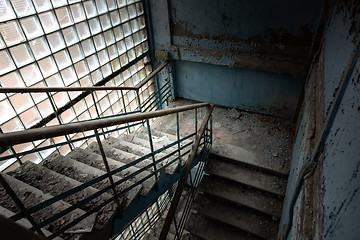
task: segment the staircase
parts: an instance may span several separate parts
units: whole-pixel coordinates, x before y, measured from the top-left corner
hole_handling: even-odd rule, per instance
[[[186,228],[192,234],[206,240],[235,239],[276,239],[282,210],[282,205],[286,190],[287,174],[261,166],[242,161],[240,153],[243,149],[219,142],[214,142],[212,151],[205,169],[206,173],[201,182],[198,189],[198,194],[194,202]],[[221,152],[227,152],[223,155]]]
[[[42,202],[64,193],[106,174],[106,168],[98,144],[94,142],[86,149],[75,149],[65,156],[58,154],[52,154],[38,165],[28,161],[15,170],[2,175],[26,207],[30,208]],[[139,203],[139,199],[145,199],[149,193],[158,191],[159,186],[156,186],[155,176],[152,176],[138,185],[134,184],[154,172],[153,161],[150,157],[112,176],[114,183],[146,167],[145,170],[116,186],[116,191],[121,192],[132,186],[131,190],[122,195],[114,201],[110,202],[75,225],[69,228],[56,239],[72,239],[106,239],[110,238],[113,224],[113,218],[120,217],[131,205]],[[82,190],[66,197],[32,214],[33,219],[38,223],[72,206],[76,206],[74,210],[42,227],[44,234],[48,237],[55,233],[61,228],[76,218],[87,213],[94,207],[111,199],[114,190],[110,186],[110,181],[107,177],[100,181],[88,186]],[[107,138],[102,141],[102,145],[105,152],[110,170],[118,169],[150,153],[149,137],[146,129],[142,126],[137,132],[121,136],[117,138]],[[0,214],[5,216],[10,217],[21,211],[0,184]],[[178,137],[152,129],[152,137],[154,149],[157,150],[175,141]],[[159,178],[173,175],[179,164],[178,159],[158,173]],[[155,155],[156,160],[178,149],[176,144]],[[173,155],[160,163],[155,164],[158,169],[175,159],[178,155]],[[105,192],[89,201],[81,202],[88,197],[101,191]],[[27,228],[31,226],[28,221],[22,219],[17,222]],[[181,167],[185,164],[186,155],[181,160]],[[185,152],[190,149],[190,145],[180,152]],[[192,142],[190,140],[185,140],[181,145]]]

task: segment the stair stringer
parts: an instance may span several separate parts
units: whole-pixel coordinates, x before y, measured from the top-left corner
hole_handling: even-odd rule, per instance
[[[133,201],[123,213],[121,218],[114,218],[113,237],[120,232],[139,215],[159,198],[163,194],[169,189],[179,180],[185,168],[186,164],[183,167],[179,166],[176,169],[171,175],[165,173],[164,169],[158,172],[160,176],[158,185],[154,185],[147,195],[144,196],[140,195]],[[204,148],[195,158],[192,164],[191,168],[197,165],[201,158]]]

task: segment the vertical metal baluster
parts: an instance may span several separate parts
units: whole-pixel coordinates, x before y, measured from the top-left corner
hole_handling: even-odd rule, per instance
[[[16,161],[20,164],[18,165],[22,165],[23,164],[19,156],[16,156]],[[16,154],[16,152],[14,148],[12,147],[14,146],[9,146],[10,150],[11,150],[12,154]],[[2,135],[3,132],[1,128],[0,127],[0,132]]]
[[[24,205],[18,197],[14,191],[1,174],[0,175],[0,183],[13,200],[22,213],[24,214],[28,221],[32,224],[34,228],[40,235],[45,237],[44,233],[42,231],[37,225],[37,224]]]
[[[197,109],[195,109],[195,134],[197,134],[197,130],[198,128],[197,123],[198,125],[197,114]]]
[[[212,115],[211,113],[210,120],[210,145],[212,145],[213,137],[212,121]]]
[[[142,112],[142,108],[139,94],[139,89],[136,90],[138,104],[139,108],[139,111]],[[140,121],[142,122],[142,126],[144,126],[144,120]]]
[[[55,104],[55,102],[50,93],[46,92],[48,93],[46,93],[53,109],[57,119],[60,125],[62,125],[62,122],[58,113],[58,110]],[[71,151],[72,149],[73,151],[73,146],[71,145],[69,137],[66,135],[64,135],[66,139],[66,141],[67,141]]]
[[[100,117],[100,113],[96,103],[97,103],[95,97],[94,92],[91,92],[92,98],[94,102],[95,109],[98,116],[99,119]],[[105,138],[104,130],[105,129],[101,128],[102,132],[104,135]]]
[[[176,217],[174,215],[173,222],[174,220],[174,225],[176,234],[175,235],[175,239],[179,239],[180,238],[179,231],[178,227],[179,227],[176,221]]]
[[[105,153],[100,139],[98,131],[95,128],[94,132],[95,132],[97,142],[99,146],[99,150],[100,150],[107,173],[108,177],[110,181],[111,186],[114,193],[115,199],[116,204],[118,205],[119,209],[121,209],[121,206],[117,196],[117,193],[112,176],[111,174],[110,176],[110,170]]]
[[[123,90],[120,90],[122,98],[123,105],[125,114],[127,113],[127,110],[126,109],[124,97]],[[129,135],[130,134],[130,130],[129,123],[126,123],[128,131]]]
[[[180,134],[179,119],[179,115],[180,114],[176,113],[177,129],[177,141],[178,149],[179,161],[179,165],[178,169],[180,172],[181,160],[180,144]]]
[[[150,146],[153,163],[155,176],[156,183],[156,187],[158,187],[158,181],[157,170],[155,157],[154,153],[154,149],[152,139],[151,133],[150,124],[148,119],[146,119],[148,134]]]

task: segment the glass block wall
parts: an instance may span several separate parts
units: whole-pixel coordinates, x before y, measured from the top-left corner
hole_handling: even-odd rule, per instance
[[[115,72],[120,71],[120,74],[110,79],[105,86],[133,86],[145,78],[151,71],[148,49],[147,35],[142,1],[136,0],[0,0],[0,81],[1,87],[42,87],[93,86]],[[80,95],[82,92],[59,92],[48,95],[44,93],[16,94],[0,94],[0,124],[2,132],[9,132],[31,128],[56,110],[66,105]],[[103,117],[136,110],[137,104],[136,93],[132,91],[97,91],[93,97],[89,95],[79,101],[73,106],[44,125],[49,126]],[[93,133],[85,132],[57,138],[17,145],[1,154],[0,157],[32,149],[38,146],[46,146],[72,139],[83,137]],[[52,153],[55,149],[29,154],[21,158],[22,161],[28,161],[39,162]],[[59,147],[55,150],[64,155],[69,152],[70,148],[81,147],[85,148],[94,138]],[[149,81],[140,91],[140,98],[143,103],[154,91],[153,81]],[[0,171],[10,167],[16,167],[16,158],[1,162]],[[114,137],[121,132],[113,132]],[[54,105],[50,104],[53,99]]]

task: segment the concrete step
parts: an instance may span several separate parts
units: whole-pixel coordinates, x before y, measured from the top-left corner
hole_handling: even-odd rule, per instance
[[[288,172],[284,167],[284,163],[278,158],[274,158],[270,160],[266,161],[264,159],[256,157],[256,154],[238,146],[228,144],[218,141],[213,141],[212,147],[210,153],[224,157],[232,160],[233,161],[248,165],[254,167],[259,168],[259,170],[264,170],[278,175],[288,177]]]
[[[245,208],[239,206],[230,202],[222,200],[217,198],[206,196],[203,194],[198,194],[195,201],[194,208],[195,210],[204,215],[211,218],[222,222],[245,231],[260,237],[267,239],[276,239],[277,235],[278,228],[279,222],[272,219],[272,217],[264,214],[259,214],[258,212]]]
[[[128,142],[150,149],[150,145],[149,141],[142,138],[140,138],[134,135],[124,134],[125,135],[121,135],[119,138],[123,139]],[[177,151],[177,143],[176,145],[168,148],[162,151],[165,155],[170,154]],[[163,144],[153,141],[153,142],[153,146],[155,151],[160,149],[164,147],[169,144],[163,143]],[[186,157],[182,157],[181,160],[181,166],[185,166],[184,165],[186,161]],[[178,153],[174,153],[174,156],[178,156]],[[153,140],[156,138],[154,137],[153,137]]]
[[[106,174],[106,172],[102,170],[98,169],[77,161],[68,156],[64,156],[57,154],[53,154],[43,161],[41,165],[63,175],[76,180],[82,183],[88,182],[98,177]],[[123,196],[119,197],[119,199],[125,209],[136,197],[137,197],[141,190],[142,186],[140,185],[135,187],[128,192],[126,192]],[[99,182],[92,185],[95,189],[101,190],[109,186],[110,182],[108,178],[104,179],[105,180]],[[127,181],[117,186],[116,187],[116,191],[120,192],[133,185],[135,183],[131,181]],[[113,178],[114,182],[120,181],[122,178],[114,174]],[[111,188],[108,192],[109,197],[113,196],[113,191]],[[75,149],[74,152],[80,149]]]
[[[15,170],[7,173],[7,174],[40,190],[45,193],[53,196],[57,196],[82,184],[82,183],[71,178],[65,176],[49,169],[43,166],[35,164],[31,162],[27,162]],[[99,191],[92,187],[88,187],[63,199],[66,202],[73,205],[94,194]],[[116,213],[117,205],[113,202],[103,207],[99,212],[97,219],[102,219],[103,223],[107,222],[110,218],[110,217]],[[101,195],[80,206],[80,210],[89,211],[95,206],[102,203],[111,198],[111,195],[105,193]]]
[[[131,163],[139,158],[138,156],[118,149],[111,146],[106,143],[102,144],[106,156],[113,159],[126,164]],[[139,168],[143,168],[150,165],[151,167],[147,168],[146,170],[154,173],[153,162],[150,156],[149,158],[145,159],[142,161],[134,165],[135,167]],[[93,143],[89,145],[88,149],[92,150],[95,153],[101,155],[97,142],[93,142]],[[158,169],[162,167],[164,165],[161,163],[156,164],[156,165]]]
[[[236,162],[224,160],[220,156],[210,155],[208,163],[205,170],[208,174],[217,176],[221,177],[252,187],[283,197],[285,196],[287,182],[286,178],[263,172],[245,165],[240,164]]]
[[[144,156],[148,154],[151,154],[151,150],[148,148],[137,145],[119,138],[111,138],[111,137],[104,140],[103,139],[103,143],[126,152],[129,152],[134,154],[140,157]],[[176,161],[176,155],[161,161],[164,165],[169,163],[170,162],[175,160],[175,162],[174,162],[165,168],[165,173],[171,175],[176,170],[178,163],[178,161]],[[159,153],[155,155],[156,162],[157,161],[166,156],[164,153]]]
[[[49,194],[46,194],[40,190],[14,178],[6,174],[2,174],[2,175],[15,192],[26,208],[29,208],[47,200],[52,198],[53,196]],[[32,214],[33,217],[36,222],[40,222],[72,206],[64,201],[61,200],[55,203]],[[77,218],[82,215],[86,213],[86,212],[80,209],[75,209],[75,210],[67,214],[61,218],[51,223],[44,227],[44,228],[53,233],[60,229],[63,225],[69,223]],[[96,214],[92,214],[73,227],[68,229],[66,232],[69,233],[78,233],[91,232],[96,218]],[[18,214],[20,211],[16,205],[4,189],[0,185],[0,206]]]
[[[207,217],[198,213],[194,211],[191,214],[187,222],[186,229],[190,231],[192,235],[195,235],[195,237],[200,237],[201,239],[210,240],[262,240],[262,239],[249,233],[243,231],[237,228],[223,223]],[[196,239],[190,237],[189,239]]]
[[[67,156],[77,161],[90,166],[101,170],[105,172],[106,170],[103,160],[101,155],[95,153],[88,149],[82,149],[78,148],[78,149],[71,151]],[[155,183],[154,177],[151,177],[138,186],[142,186],[141,191],[140,189],[140,194],[144,196],[151,190]],[[121,178],[125,177],[139,170],[137,167],[131,166],[120,172],[116,175]],[[125,166],[125,164],[107,157],[108,162],[110,170],[114,170],[119,168]],[[137,182],[149,175],[151,172],[145,170],[145,171],[139,173],[129,180],[133,182]]]
[[[283,199],[275,195],[269,194],[265,192],[249,187],[227,179],[221,178],[214,176],[210,176],[204,175],[204,176],[199,186],[199,191],[220,198],[222,198],[235,203],[273,216],[279,219],[281,218],[282,210]]]
[[[5,218],[9,218],[15,215],[15,213],[5,208],[0,206],[0,215],[4,216]],[[17,221],[15,222],[18,224],[22,226],[27,229],[28,229],[32,228],[32,224],[26,219],[24,218]],[[42,227],[42,231],[46,237],[50,236],[52,233],[49,231],[43,228]],[[53,239],[56,240],[63,240],[61,239],[63,238],[57,237]]]

